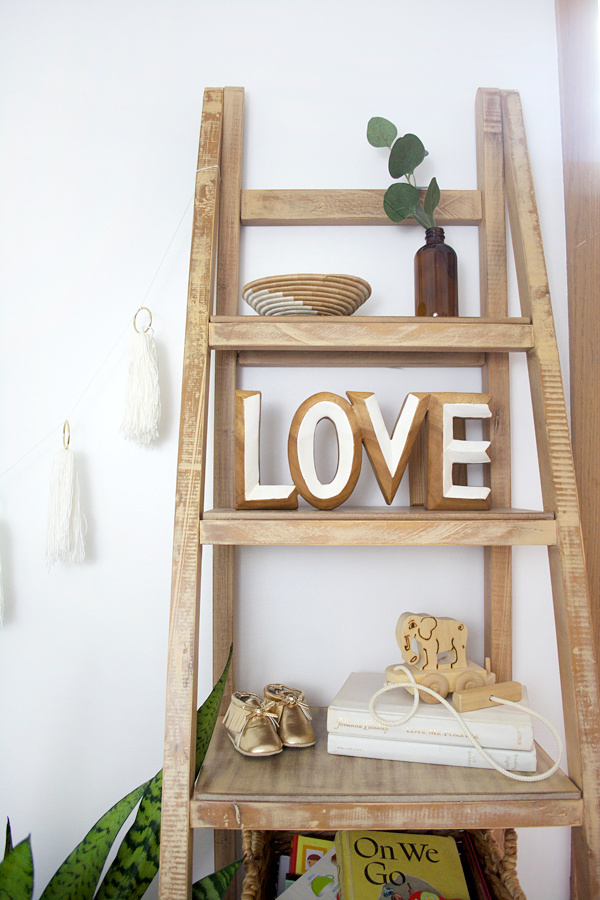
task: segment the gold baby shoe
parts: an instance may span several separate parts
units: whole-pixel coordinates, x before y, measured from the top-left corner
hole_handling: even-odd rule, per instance
[[[279,719],[279,736],[284,747],[291,748],[300,748],[313,746],[315,742],[315,734],[310,723],[311,717],[309,707],[304,701],[305,696],[303,691],[280,684],[269,684],[263,689],[266,700],[274,702]]]
[[[274,703],[253,693],[237,691],[232,693],[229,707],[223,721],[234,747],[244,756],[259,757],[268,756],[281,753],[283,746],[277,732],[278,713]]]

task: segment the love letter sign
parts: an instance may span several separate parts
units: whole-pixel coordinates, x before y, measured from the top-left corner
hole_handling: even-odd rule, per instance
[[[489,441],[459,440],[454,437],[454,419],[489,419],[491,395],[474,393],[411,393],[406,397],[391,437],[388,433],[375,394],[366,392],[347,392],[348,400],[329,392],[316,393],[302,403],[293,417],[288,437],[288,459],[293,484],[265,485],[260,484],[260,428],[261,394],[256,391],[236,391],[236,467],[235,472],[236,508],[294,509],[298,507],[298,494],[318,509],[333,509],[349,498],[357,482],[361,468],[363,443],[386,503],[391,504],[406,468],[419,429],[426,426],[427,482],[425,505],[426,509],[488,509],[490,505],[490,487],[455,484],[453,478],[454,466],[458,464],[489,463]],[[323,419],[329,419],[337,432],[338,460],[336,473],[330,482],[322,483],[317,474],[314,455],[316,426]]]

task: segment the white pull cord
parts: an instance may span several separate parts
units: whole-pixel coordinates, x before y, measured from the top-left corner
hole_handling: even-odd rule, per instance
[[[449,702],[434,690],[424,685],[417,683],[411,671],[403,665],[395,666],[407,675],[409,682],[400,682],[387,684],[375,693],[370,701],[370,713],[377,722],[388,727],[394,727],[405,723],[415,714],[419,701],[419,691],[426,693],[434,697],[452,713],[473,745],[492,768],[512,779],[527,782],[540,781],[549,777],[559,768],[562,757],[562,744],[559,734],[552,724],[543,716],[519,703],[492,696],[489,698],[495,702],[523,710],[541,721],[551,732],[556,742],[558,751],[557,758],[552,767],[546,771],[535,775],[526,775],[510,771],[497,764],[481,745],[471,731],[461,715]],[[413,703],[411,709],[402,718],[394,720],[388,720],[381,718],[375,710],[375,701],[378,696],[400,687],[407,689],[416,688],[413,692]]]

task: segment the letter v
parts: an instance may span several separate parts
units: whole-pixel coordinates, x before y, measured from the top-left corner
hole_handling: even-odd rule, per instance
[[[372,392],[354,392],[346,391],[347,395],[353,404],[361,427],[363,442],[380,488],[387,504],[391,504],[403,475],[419,429],[427,412],[430,394],[408,394],[405,400],[390,438],[377,400]]]

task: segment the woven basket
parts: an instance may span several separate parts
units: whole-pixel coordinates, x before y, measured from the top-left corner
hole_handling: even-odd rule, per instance
[[[277,870],[279,857],[290,852],[293,832],[273,831],[255,831],[245,830],[242,834],[245,874],[241,896],[241,900],[274,900],[276,893]],[[481,862],[491,894],[497,900],[527,900],[519,884],[516,869],[517,847],[517,835],[513,828],[502,831],[474,830],[469,831]],[[317,832],[319,836],[332,837],[331,833]],[[439,832],[452,835],[452,831]]]

